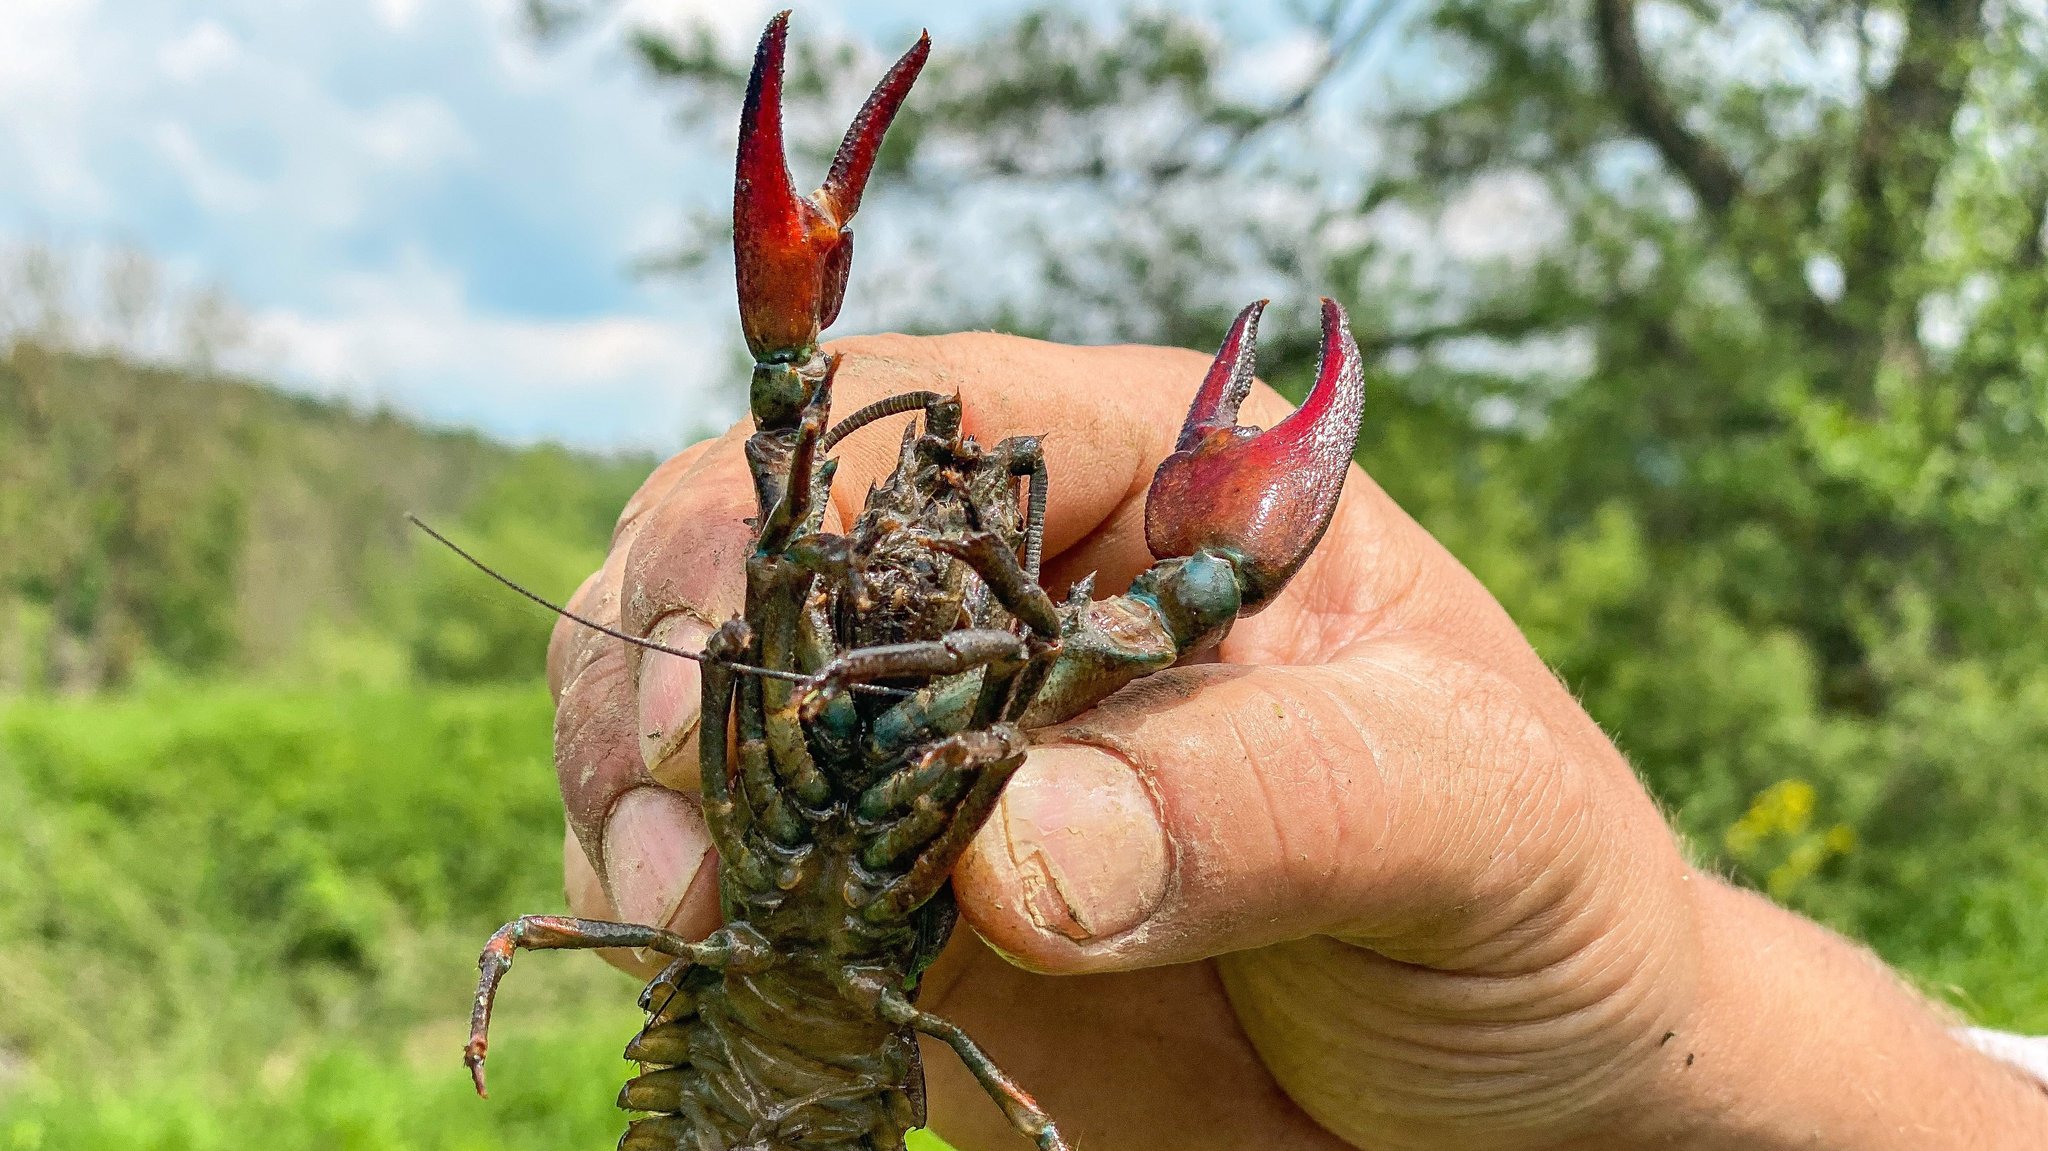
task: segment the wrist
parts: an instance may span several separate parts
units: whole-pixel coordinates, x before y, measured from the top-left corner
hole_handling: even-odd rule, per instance
[[[2018,1071],[1972,1049],[1952,1033],[1949,1022],[1871,953],[1800,917],[1703,874],[1691,877],[1699,982],[1691,1011],[1659,1049],[1650,1094],[1613,1145],[1768,1151],[1778,1148],[1939,1151],[1949,1148],[1991,1151],[2039,1147],[2048,1126],[2048,1096]]]

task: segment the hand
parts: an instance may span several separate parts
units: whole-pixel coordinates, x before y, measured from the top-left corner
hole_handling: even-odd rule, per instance
[[[2035,1147],[2048,1105],[2013,1073],[1966,1049],[1876,962],[1839,939],[1690,868],[1626,762],[1473,577],[1354,467],[1328,535],[1286,593],[1230,634],[1214,662],[1153,675],[1064,726],[1045,732],[955,878],[967,931],[929,976],[924,1005],[961,1023],[1087,1147],[1118,1151],[1176,1148]],[[975,437],[1043,433],[1051,480],[1045,580],[1055,593],[1092,570],[1107,594],[1147,566],[1142,499],[1207,361],[1192,353],[1143,348],[1076,349],[990,335],[843,340],[839,410],[909,389],[959,390]],[[691,662],[636,650],[563,622],[550,649],[558,760],[571,828],[564,859],[575,914],[661,924],[695,937],[717,925],[716,864],[694,802],[699,679]],[[700,647],[708,628],[739,609],[752,503],[738,427],[663,464],[626,508],[608,562],[575,596],[575,609],[677,647]],[[1023,1145],[946,1051],[926,1051],[936,1129],[971,1151]],[[900,419],[848,440],[826,527],[840,528],[895,458]],[[1262,385],[1244,407],[1245,422],[1271,426],[1287,405]]]

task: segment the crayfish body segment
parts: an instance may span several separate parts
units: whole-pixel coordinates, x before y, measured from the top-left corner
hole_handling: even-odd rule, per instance
[[[482,1090],[486,1024],[497,986],[518,949],[642,947],[673,959],[641,997],[648,1023],[625,1050],[642,1067],[618,1102],[643,1114],[620,1140],[625,1151],[901,1151],[905,1133],[926,1119],[918,1034],[947,1043],[1025,1135],[1046,1151],[1070,1148],[1051,1118],[958,1027],[915,1006],[915,987],[955,924],[948,877],[1027,753],[1026,727],[1070,718],[1129,682],[1219,642],[1237,618],[1267,604],[1305,560],[1332,516],[1358,429],[1363,373],[1341,310],[1325,300],[1323,360],[1307,403],[1268,433],[1238,427],[1260,304],[1240,315],[1194,402],[1176,452],[1156,472],[1145,520],[1156,563],[1123,595],[1092,601],[1087,583],[1059,605],[1038,585],[1047,475],[1037,440],[1019,436],[985,447],[963,433],[959,400],[925,392],[887,399],[830,425],[836,359],[818,352],[818,335],[837,313],[849,266],[852,218],[884,131],[925,59],[923,38],[885,77],[848,134],[823,189],[798,198],[782,157],[779,98],[788,13],[768,25],[748,88],[736,174],[735,237],[742,324],[756,359],[751,400],[756,430],[745,446],[759,507],[743,612],[714,631],[702,656],[702,731],[729,735],[699,740],[703,813],[719,858],[723,928],[699,943],[647,926],[533,915],[506,925],[484,951],[467,1060]],[[919,411],[894,469],[844,535],[821,531],[836,443],[875,417]]]

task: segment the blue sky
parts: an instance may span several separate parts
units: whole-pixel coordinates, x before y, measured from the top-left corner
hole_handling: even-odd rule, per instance
[[[0,248],[39,243],[78,256],[130,244],[156,256],[174,284],[217,284],[249,315],[248,339],[231,364],[302,387],[522,439],[553,438],[590,446],[665,446],[736,414],[730,296],[632,277],[627,267],[676,235],[685,203],[714,204],[730,175],[729,145],[691,144],[674,130],[670,105],[644,81],[614,35],[599,32],[559,46],[535,47],[519,33],[514,0],[0,0]],[[844,29],[897,37],[928,21],[942,42],[1015,5],[1011,0],[958,0],[941,6],[889,0],[852,5],[804,4],[796,34]],[[752,0],[625,0],[622,17],[675,26],[703,20],[736,45],[752,40],[772,6]]]

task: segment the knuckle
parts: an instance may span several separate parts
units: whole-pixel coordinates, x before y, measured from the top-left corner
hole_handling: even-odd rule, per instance
[[[604,822],[616,798],[633,785],[650,782],[640,751],[628,668],[617,644],[585,665],[564,689],[554,723],[554,759],[568,823],[579,839],[594,850],[600,849]]]
[[[565,616],[557,616],[552,627],[546,657],[547,680],[552,697],[559,703],[566,685],[585,662],[579,642],[579,634],[585,630]],[[589,598],[593,589],[602,579],[605,570],[601,569],[585,579],[570,600],[571,609],[581,614],[588,614],[582,606]]]
[[[635,523],[670,496],[679,484],[699,467],[716,446],[732,436],[730,429],[724,436],[708,438],[691,445],[659,464],[629,499],[618,517],[613,534],[615,542]]]
[[[740,607],[743,586],[739,576],[753,541],[747,518],[753,514],[753,491],[743,475],[714,465],[708,460],[697,481],[679,490],[636,522],[634,539],[617,550],[623,557],[619,590],[620,626],[630,634],[644,637],[661,618],[680,611],[707,620],[726,618]]]

